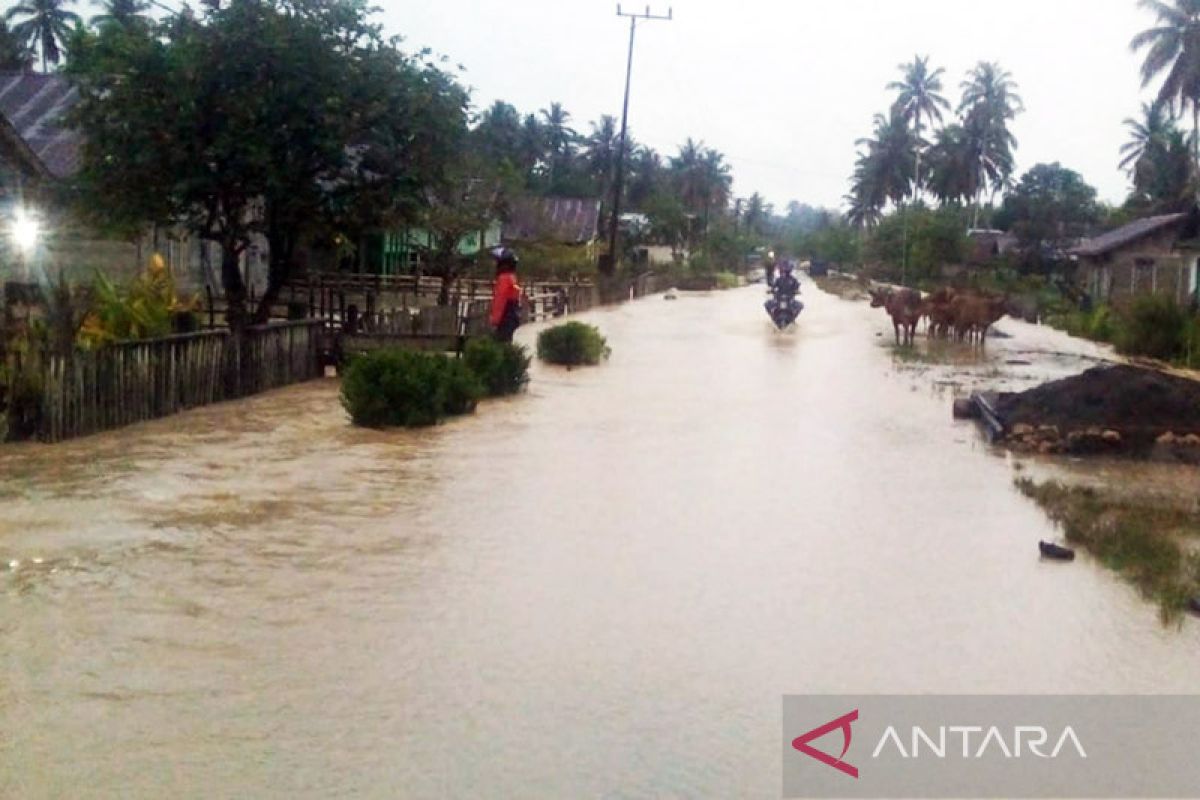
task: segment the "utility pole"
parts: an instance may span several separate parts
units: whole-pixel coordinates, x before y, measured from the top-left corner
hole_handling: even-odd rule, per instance
[[[605,271],[609,274],[614,273],[618,263],[618,253],[617,244],[621,197],[623,192],[624,164],[627,136],[628,108],[629,104],[632,64],[637,20],[662,20],[669,21],[673,19],[673,9],[669,9],[666,16],[652,14],[648,5],[644,13],[624,12],[618,3],[617,16],[630,18],[630,34],[621,128],[613,184],[612,210],[609,229],[609,242],[608,259]]]

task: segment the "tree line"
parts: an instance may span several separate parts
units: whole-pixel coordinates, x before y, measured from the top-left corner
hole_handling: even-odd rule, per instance
[[[606,114],[580,131],[561,102],[524,113],[503,100],[477,111],[459,77],[462,67],[428,50],[408,52],[400,38],[386,35],[373,9],[356,0],[216,0],[172,14],[152,14],[148,0],[107,0],[86,25],[69,7],[75,0],[24,0],[7,11],[0,32],[0,68],[57,70],[77,87],[80,99],[66,122],[83,133],[82,165],[66,193],[83,220],[112,235],[133,236],[150,225],[179,226],[220,247],[220,277],[234,327],[265,319],[305,248],[350,253],[367,233],[409,225],[429,231],[428,270],[449,284],[466,265],[457,250],[462,238],[506,217],[520,198],[559,195],[602,199],[606,215],[611,205],[614,167],[621,145],[616,119]],[[702,251],[730,215],[732,171],[723,154],[692,137],[670,155],[626,137],[627,175],[621,207],[647,216],[651,226],[628,238]],[[255,309],[238,264],[258,235],[268,240],[268,283]]]

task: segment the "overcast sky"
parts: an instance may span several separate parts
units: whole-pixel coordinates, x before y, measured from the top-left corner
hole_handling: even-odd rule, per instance
[[[870,134],[872,115],[886,110],[892,99],[884,86],[899,76],[897,66],[920,53],[947,70],[946,95],[957,107],[959,84],[967,70],[979,60],[998,60],[1017,80],[1027,111],[1015,121],[1018,175],[1036,163],[1058,161],[1079,172],[1111,203],[1124,200],[1128,180],[1117,168],[1119,146],[1126,140],[1122,119],[1135,114],[1152,91],[1140,89],[1138,58],[1128,50],[1131,37],[1154,22],[1133,0],[813,0],[678,0],[653,3],[652,10],[663,14],[673,5],[674,21],[639,24],[629,123],[634,137],[670,156],[689,135],[725,153],[733,167],[737,197],[759,191],[780,208],[791,200],[840,207],[855,160],[855,140]],[[616,18],[616,3],[605,0],[381,0],[388,29],[405,37],[408,49],[428,46],[462,64],[477,107],[503,98],[525,113],[562,101],[580,132],[603,113],[620,114],[629,21]]]

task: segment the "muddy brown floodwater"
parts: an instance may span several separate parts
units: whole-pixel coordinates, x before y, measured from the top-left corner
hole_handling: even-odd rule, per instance
[[[1067,567],[1038,561],[1035,543],[1056,534],[1040,510],[1012,488],[1012,459],[989,449],[969,424],[950,421],[949,388],[989,381],[1014,386],[1080,369],[1105,354],[1045,330],[1010,322],[986,360],[967,355],[948,368],[924,351],[896,361],[875,333],[890,330],[880,314],[805,286],[807,308],[794,334],[772,333],[761,309],[761,289],[646,300],[586,315],[608,335],[614,355],[605,367],[567,372],[538,367],[527,396],[485,404],[476,416],[417,433],[354,431],[338,405],[335,381],[317,382],[63,445],[0,448],[0,797],[778,797],[781,694],[814,692],[1195,692],[1200,690],[1200,624],[1162,627],[1151,604],[1086,557]]]

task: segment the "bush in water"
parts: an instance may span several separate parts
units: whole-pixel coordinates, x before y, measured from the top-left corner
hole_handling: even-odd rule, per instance
[[[537,354],[539,358],[550,363],[569,366],[582,365],[595,365],[610,355],[611,351],[597,327],[574,321],[547,329],[539,334],[537,342]]]
[[[470,413],[485,392],[482,383],[464,364],[441,355],[386,349],[360,356],[352,361],[343,380],[341,396],[343,404],[355,424],[367,427],[416,426],[434,425],[447,415]]]
[[[531,360],[525,348],[518,345],[498,342],[487,338],[477,338],[469,341],[465,349],[463,359],[466,366],[478,376],[489,396],[499,396],[519,393],[529,381],[528,369]]]

